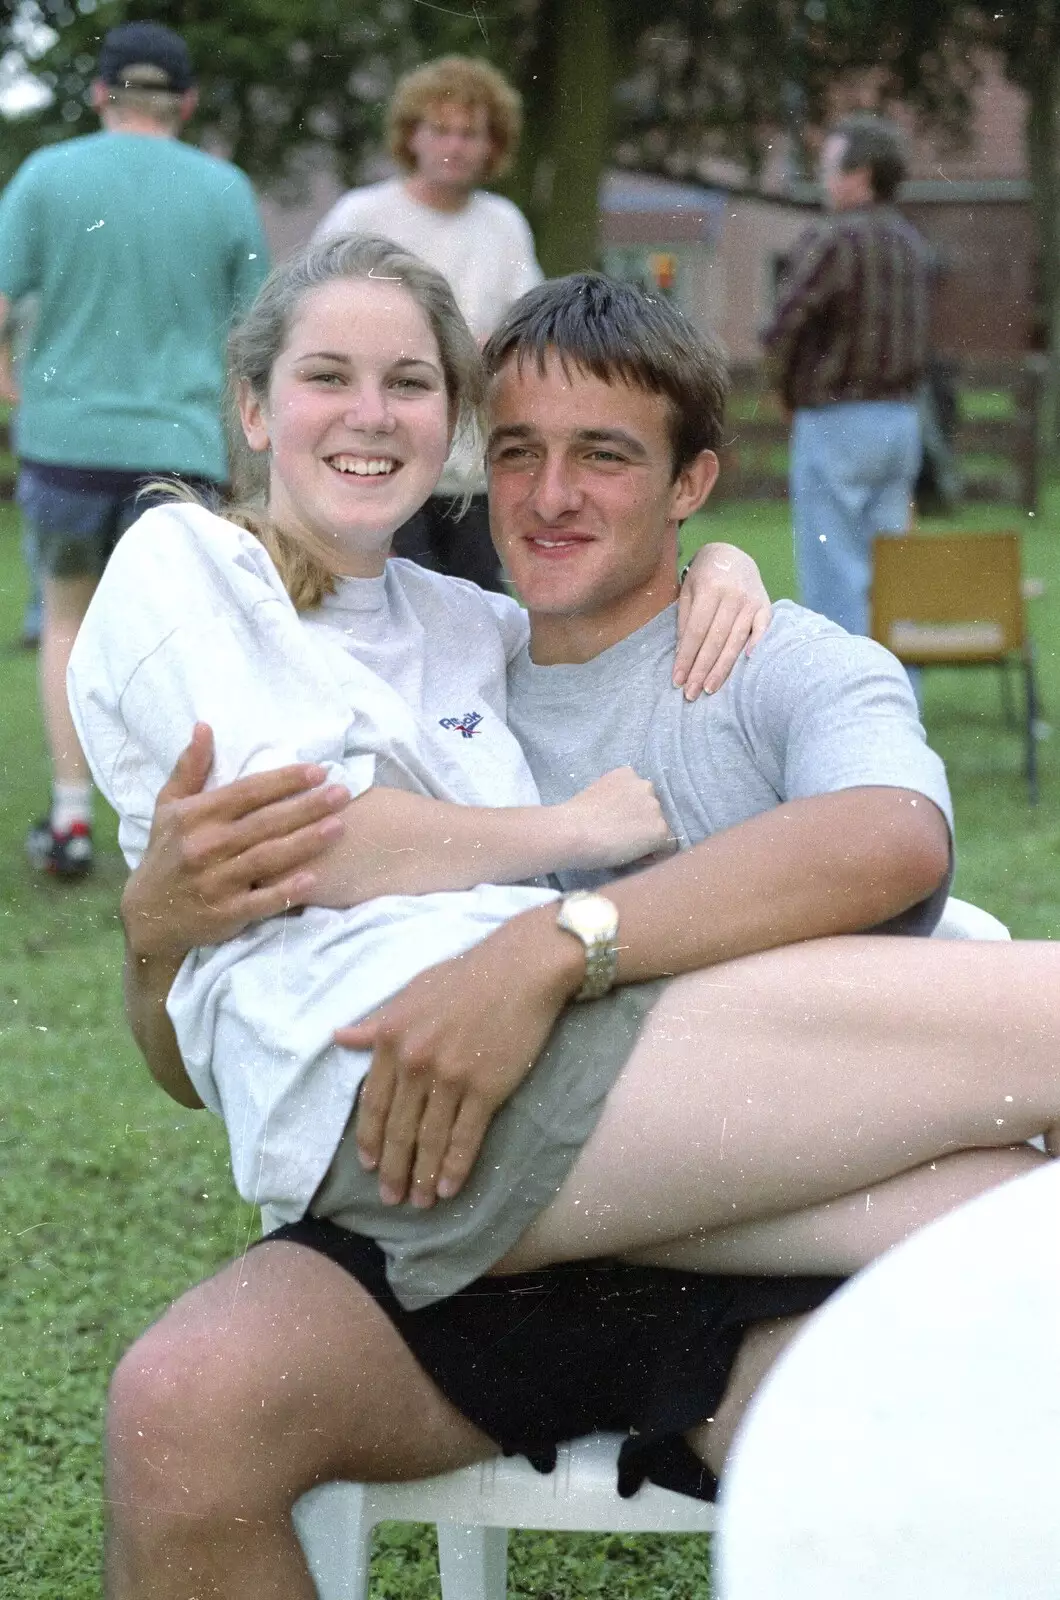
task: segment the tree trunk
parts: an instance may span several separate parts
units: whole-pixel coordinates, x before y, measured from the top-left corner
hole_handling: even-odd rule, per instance
[[[538,0],[532,49],[527,54],[518,83],[523,102],[524,127],[515,164],[505,190],[528,218],[536,237],[547,210],[546,178],[551,177],[547,164],[553,113],[556,60],[556,0]]]
[[[1028,94],[1027,127],[1028,160],[1038,247],[1038,311],[1047,360],[1042,400],[1041,444],[1050,460],[1060,455],[1060,63],[1055,49],[1041,49],[1030,63],[1025,85]],[[1052,41],[1058,30],[1057,0],[1039,0],[1051,16],[1043,19],[1045,36]]]
[[[543,0],[539,17],[540,38],[553,57],[552,90],[543,103],[530,96],[536,126],[528,129],[528,144],[536,159],[528,199],[541,264],[547,275],[558,275],[595,266],[599,256],[599,185],[609,150],[616,52],[612,35],[611,0]]]

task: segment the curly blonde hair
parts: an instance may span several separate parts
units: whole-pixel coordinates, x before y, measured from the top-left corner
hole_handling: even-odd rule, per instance
[[[389,150],[404,172],[414,172],[416,163],[408,143],[416,128],[437,105],[451,104],[468,109],[482,108],[486,112],[492,150],[484,181],[494,181],[508,169],[516,151],[522,125],[522,99],[500,72],[482,59],[450,55],[431,61],[402,77],[397,84],[388,109],[387,127]]]

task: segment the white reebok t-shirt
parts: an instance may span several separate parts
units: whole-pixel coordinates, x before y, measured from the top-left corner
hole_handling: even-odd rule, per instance
[[[513,600],[395,559],[378,579],[340,579],[338,592],[313,613],[298,616],[264,547],[250,534],[200,507],[176,504],[147,512],[121,540],[95,594],[72,654],[68,684],[75,724],[97,784],[120,816],[120,842],[131,866],[143,855],[156,797],[197,719],[211,723],[217,748],[210,786],[293,762],[319,762],[355,796],[375,784],[468,804],[500,806],[536,804],[537,789],[506,720],[506,666],[528,637],[525,614]],[[222,946],[200,948],[186,957],[167,1004],[190,1077],[203,1101],[226,1119],[237,1186],[247,1201],[272,1204],[287,1221],[301,1216],[332,1159],[370,1058],[332,1045],[333,1030],[364,1015],[423,970],[471,947],[509,917],[554,896],[535,887],[483,885],[471,891],[381,898],[348,910],[314,909],[257,923]]]

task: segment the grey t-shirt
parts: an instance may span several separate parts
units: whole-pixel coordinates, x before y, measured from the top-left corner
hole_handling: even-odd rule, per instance
[[[671,829],[682,848],[790,800],[862,786],[891,786],[920,792],[939,806],[952,831],[952,809],[943,763],[928,745],[905,672],[893,656],[874,641],[850,635],[824,618],[787,601],[779,601],[770,628],[749,659],[742,655],[722,690],[689,703],[671,681],[676,634],[676,605],[670,606],[642,628],[584,665],[535,666],[526,649],[509,665],[509,723],[523,747],[545,804],[566,799],[609,769],[629,764],[654,784]],[[898,931],[929,932],[942,909],[949,882],[929,900],[886,927]],[[594,886],[616,874],[569,872],[559,877],[564,889]]]

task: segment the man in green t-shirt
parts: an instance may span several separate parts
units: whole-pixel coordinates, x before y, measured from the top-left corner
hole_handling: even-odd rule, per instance
[[[0,197],[0,327],[16,301],[33,294],[39,304],[32,341],[22,364],[14,440],[19,463],[18,501],[40,553],[45,598],[41,642],[41,697],[53,782],[50,812],[30,832],[27,847],[33,865],[64,878],[80,878],[92,865],[91,784],[66,703],[65,678],[69,652],[103,567],[120,535],[145,506],[139,488],[163,474],[209,488],[226,481],[227,461],[221,412],[226,332],[235,312],[252,298],[267,269],[266,247],[252,187],[238,168],[179,141],[180,130],[196,105],[193,69],[186,45],[176,33],[155,23],[129,23],[105,35],[91,94],[103,131],[41,150],[24,163]]]

